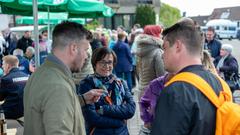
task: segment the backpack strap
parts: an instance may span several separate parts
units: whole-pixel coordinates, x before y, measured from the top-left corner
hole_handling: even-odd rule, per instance
[[[224,90],[220,92],[220,96],[218,97],[210,85],[203,79],[200,76],[193,73],[187,72],[183,72],[176,75],[169,81],[165,84],[165,87],[169,85],[174,82],[179,81],[183,81],[193,85],[195,87],[203,93],[218,109],[221,106],[224,101],[231,101],[232,99],[230,90],[226,83],[219,77],[217,75],[218,80],[220,80],[223,89]],[[229,94],[230,91],[230,96]]]

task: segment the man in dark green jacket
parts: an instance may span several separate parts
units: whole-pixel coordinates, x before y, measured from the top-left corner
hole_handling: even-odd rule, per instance
[[[87,56],[87,51],[89,47],[89,40],[91,36],[90,32],[85,29],[82,25],[76,23],[70,22],[63,22],[55,27],[53,34],[52,54],[48,56],[42,66],[37,69],[32,75],[26,85],[24,93],[24,135],[86,135],[85,130],[84,121],[80,105],[92,103],[98,100],[102,93],[103,90],[95,89],[78,97],[76,93],[76,89],[72,77],[72,72],[77,72],[83,65]]]

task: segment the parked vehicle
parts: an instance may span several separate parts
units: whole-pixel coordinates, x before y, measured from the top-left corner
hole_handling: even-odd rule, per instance
[[[237,37],[236,38],[240,40],[240,29],[238,29],[237,32]]]
[[[211,20],[205,25],[208,27],[213,27],[215,29],[216,37],[221,40],[222,39],[229,39],[229,40],[233,39],[237,37],[237,23],[230,21],[232,20],[220,19],[214,19],[216,20]]]
[[[12,27],[11,26],[10,31],[17,34],[18,38],[21,38],[24,34],[25,31],[29,31],[33,34],[31,34],[33,40],[34,39],[33,35],[34,36],[33,32],[34,34],[34,26],[30,25],[32,26],[22,26]],[[39,34],[44,30],[47,30],[47,26],[43,25],[44,26],[38,26]]]

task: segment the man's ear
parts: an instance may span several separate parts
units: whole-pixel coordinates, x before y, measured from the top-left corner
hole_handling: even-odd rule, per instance
[[[75,43],[71,43],[70,45],[69,43],[69,49],[68,47],[69,51],[69,54],[73,55],[74,54],[77,52],[77,45]]]
[[[176,41],[175,45],[176,49],[177,54],[178,53],[182,51],[184,47],[183,43],[181,42],[183,41],[177,40]]]

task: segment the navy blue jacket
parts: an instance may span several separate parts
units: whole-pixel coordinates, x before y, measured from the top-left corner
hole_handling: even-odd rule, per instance
[[[132,57],[129,46],[125,42],[121,41],[118,41],[113,48],[113,51],[116,53],[117,57],[117,63],[114,69],[115,69],[116,72],[127,72],[132,71],[132,66],[133,60],[132,62]]]
[[[206,45],[211,54],[212,57],[215,58],[219,56],[220,56],[220,52],[222,44],[220,43],[222,42],[217,41],[219,40],[214,39],[208,43],[206,44],[208,45]]]
[[[0,93],[1,99],[3,99],[5,100],[3,104],[1,106],[4,111],[5,117],[8,119],[15,119],[19,118],[23,116],[23,91],[26,83],[28,79],[28,75],[24,73],[17,68],[12,68],[9,73],[1,78]]]
[[[82,107],[83,114],[85,119],[86,127],[87,134],[89,135],[92,129],[95,128],[94,133],[94,135],[129,135],[126,122],[125,120],[129,119],[134,116],[135,110],[135,104],[132,96],[127,87],[126,83],[124,81],[123,83],[123,87],[125,91],[125,95],[122,95],[123,99],[123,102],[119,105],[117,105],[113,99],[114,94],[113,93],[111,97],[113,101],[113,105],[110,105],[106,103],[103,96],[101,97],[97,103],[88,105]],[[92,89],[96,89],[97,88],[93,80],[93,76],[91,75],[90,75],[80,82],[80,86],[78,90],[78,94],[82,94]],[[102,108],[103,112],[102,114],[98,113],[96,110],[100,109],[98,108]],[[108,90],[112,88],[110,84],[110,86]]]
[[[28,74],[30,74],[29,67],[29,62],[25,57],[18,55],[17,56],[17,57],[19,61],[19,70],[20,70],[25,73]]]

